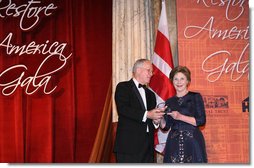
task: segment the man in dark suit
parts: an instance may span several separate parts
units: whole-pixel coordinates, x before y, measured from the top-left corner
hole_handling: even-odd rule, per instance
[[[155,94],[146,87],[149,82],[153,74],[153,69],[152,65],[150,61],[146,59],[140,59],[135,62],[133,69],[133,78],[128,81],[121,82],[117,85],[115,95],[115,100],[119,118],[118,119],[118,123],[114,148],[114,152],[116,153],[116,161],[119,163],[154,163],[154,132],[155,128],[158,128],[158,123],[163,116],[165,108],[156,109],[156,99]]]

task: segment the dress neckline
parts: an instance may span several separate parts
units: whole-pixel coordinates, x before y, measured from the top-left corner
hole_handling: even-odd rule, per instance
[[[187,91],[185,95],[177,97],[179,96],[176,95],[177,98],[182,98],[186,96],[187,94],[188,96],[189,91]]]

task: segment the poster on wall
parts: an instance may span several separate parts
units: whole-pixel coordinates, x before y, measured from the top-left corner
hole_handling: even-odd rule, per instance
[[[190,68],[192,75],[192,81],[189,89],[200,92],[203,96],[207,118],[206,126],[202,128],[206,141],[206,145],[208,158],[208,162],[213,163],[250,163],[249,105],[249,54],[250,47],[249,6],[249,2],[244,0],[236,1],[228,1],[182,0],[177,0],[178,45],[179,59],[179,64],[184,65]]]

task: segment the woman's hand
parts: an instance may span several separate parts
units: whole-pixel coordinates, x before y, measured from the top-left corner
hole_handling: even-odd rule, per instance
[[[182,114],[177,111],[173,111],[169,113],[166,114],[169,115],[174,119],[176,120],[180,120],[180,119],[182,115]]]
[[[182,114],[177,111],[171,111],[173,112],[166,114],[169,115],[174,119],[177,120],[181,120],[182,121],[190,124],[194,126],[196,126],[196,119],[194,117],[188,116]]]

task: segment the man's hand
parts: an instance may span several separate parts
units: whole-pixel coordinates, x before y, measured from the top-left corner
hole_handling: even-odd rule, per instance
[[[167,108],[165,107],[163,108],[156,108],[147,112],[147,118],[151,119],[155,121],[159,121],[162,117],[163,118],[164,113],[165,115],[164,110]]]
[[[154,122],[152,123],[156,124],[160,124],[161,120],[162,119],[157,119],[152,121]]]

